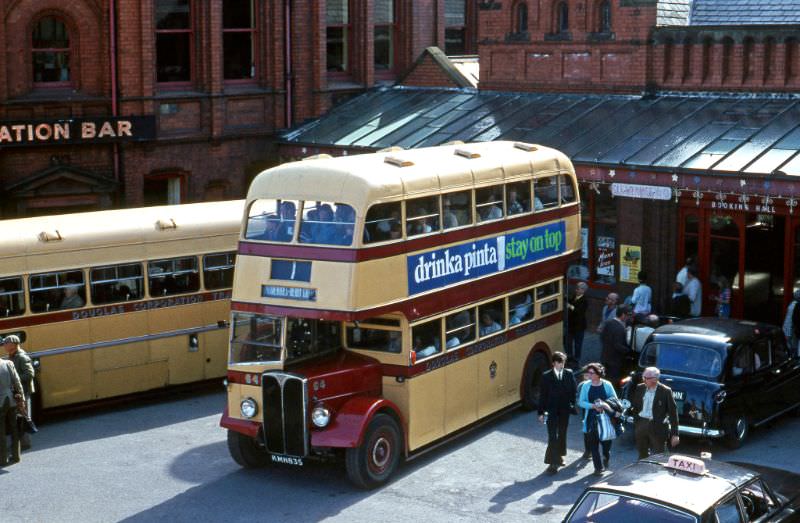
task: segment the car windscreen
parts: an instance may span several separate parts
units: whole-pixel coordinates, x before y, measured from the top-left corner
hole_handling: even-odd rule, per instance
[[[721,353],[713,348],[675,343],[666,343],[652,342],[645,345],[639,362],[641,367],[658,367],[662,373],[678,375],[704,379],[717,378],[720,374],[723,364]]]
[[[696,516],[653,502],[613,493],[589,491],[581,500],[566,521],[572,523],[588,522],[599,523],[640,523],[644,521],[657,521],[661,523],[684,523],[697,521]]]

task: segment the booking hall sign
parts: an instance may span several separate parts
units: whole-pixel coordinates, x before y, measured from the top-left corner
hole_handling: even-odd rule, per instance
[[[18,146],[102,143],[124,141],[143,141],[155,139],[155,116],[128,116],[126,117],[84,118],[49,120],[0,122],[0,148]]]

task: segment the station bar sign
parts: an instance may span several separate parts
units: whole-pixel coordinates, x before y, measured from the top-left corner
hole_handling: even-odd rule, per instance
[[[565,252],[566,225],[564,220],[545,225],[533,227],[512,233],[491,237],[407,256],[407,274],[409,295],[412,295],[475,279],[484,276],[502,272]]]
[[[78,118],[32,121],[20,121],[0,122],[0,148],[20,146],[100,143],[124,141],[145,141],[155,139],[155,116],[149,115],[136,116],[95,118]]]

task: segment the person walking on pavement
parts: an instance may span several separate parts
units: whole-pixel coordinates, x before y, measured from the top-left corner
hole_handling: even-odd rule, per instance
[[[697,276],[697,270],[693,267],[689,267],[687,273],[687,281],[684,285],[684,292],[690,300],[690,317],[700,317],[702,310],[702,288],[701,283]]]
[[[601,318],[596,330],[597,333],[602,333],[605,322],[615,317],[616,315],[616,311],[619,298],[618,294],[612,292],[607,295],[605,302],[601,311]]]
[[[587,325],[586,316],[588,305],[585,295],[588,285],[584,282],[577,282],[574,295],[568,299],[567,350],[570,356],[574,361],[576,366],[580,365],[581,354],[584,336]]]
[[[611,416],[619,416],[606,401],[611,398],[617,398],[614,388],[610,382],[602,378],[604,370],[602,365],[598,363],[591,363],[586,366],[586,375],[590,380],[588,385],[582,385],[578,399],[578,406],[585,409],[583,420],[583,431],[587,438],[592,457],[595,475],[601,475],[609,467],[612,440],[601,441],[598,430],[598,416],[604,412]],[[602,462],[601,459],[601,445],[602,447]]]
[[[14,463],[19,462],[21,449],[17,420],[17,402],[22,400],[22,386],[13,363],[7,360],[0,360],[0,467],[9,465],[9,459]],[[8,454],[8,435],[11,435],[11,455]]]
[[[677,408],[671,388],[659,382],[660,370],[655,367],[647,367],[643,372],[643,382],[637,386],[634,392],[631,407],[634,419],[634,436],[639,459],[645,458],[651,453],[655,454],[665,452],[667,439],[672,447],[679,445]]]
[[[26,352],[21,347],[21,339],[16,335],[9,335],[3,339],[3,347],[13,363],[22,384],[28,417],[31,418],[31,396],[35,392],[34,381],[34,375],[35,373],[31,359]],[[21,441],[22,449],[27,451],[31,446],[31,436],[25,431],[21,436]]]
[[[559,352],[555,352],[552,357],[553,368],[543,373],[540,384],[539,421],[546,424],[548,433],[548,443],[545,455],[544,462],[548,465],[547,472],[554,475],[560,466],[564,466],[564,456],[566,455],[567,431],[570,416],[572,412],[576,395],[576,381],[571,370],[565,368],[566,354]]]
[[[616,317],[606,321],[601,334],[602,353],[601,357],[601,361],[605,368],[606,374],[606,378],[614,384],[618,382],[621,376],[625,360],[630,351],[627,341],[626,329],[630,314],[630,308],[625,305],[621,305],[616,308]]]
[[[633,308],[633,313],[635,317],[644,317],[651,312],[652,292],[651,287],[647,285],[647,275],[645,271],[639,271],[638,276],[639,285],[634,290],[631,301]]]

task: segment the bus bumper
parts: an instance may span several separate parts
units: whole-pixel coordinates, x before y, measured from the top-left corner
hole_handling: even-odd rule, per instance
[[[226,408],[222,415],[220,422],[221,427],[246,435],[253,438],[257,437],[260,427],[260,423],[246,420],[236,419],[229,416],[227,408]]]

